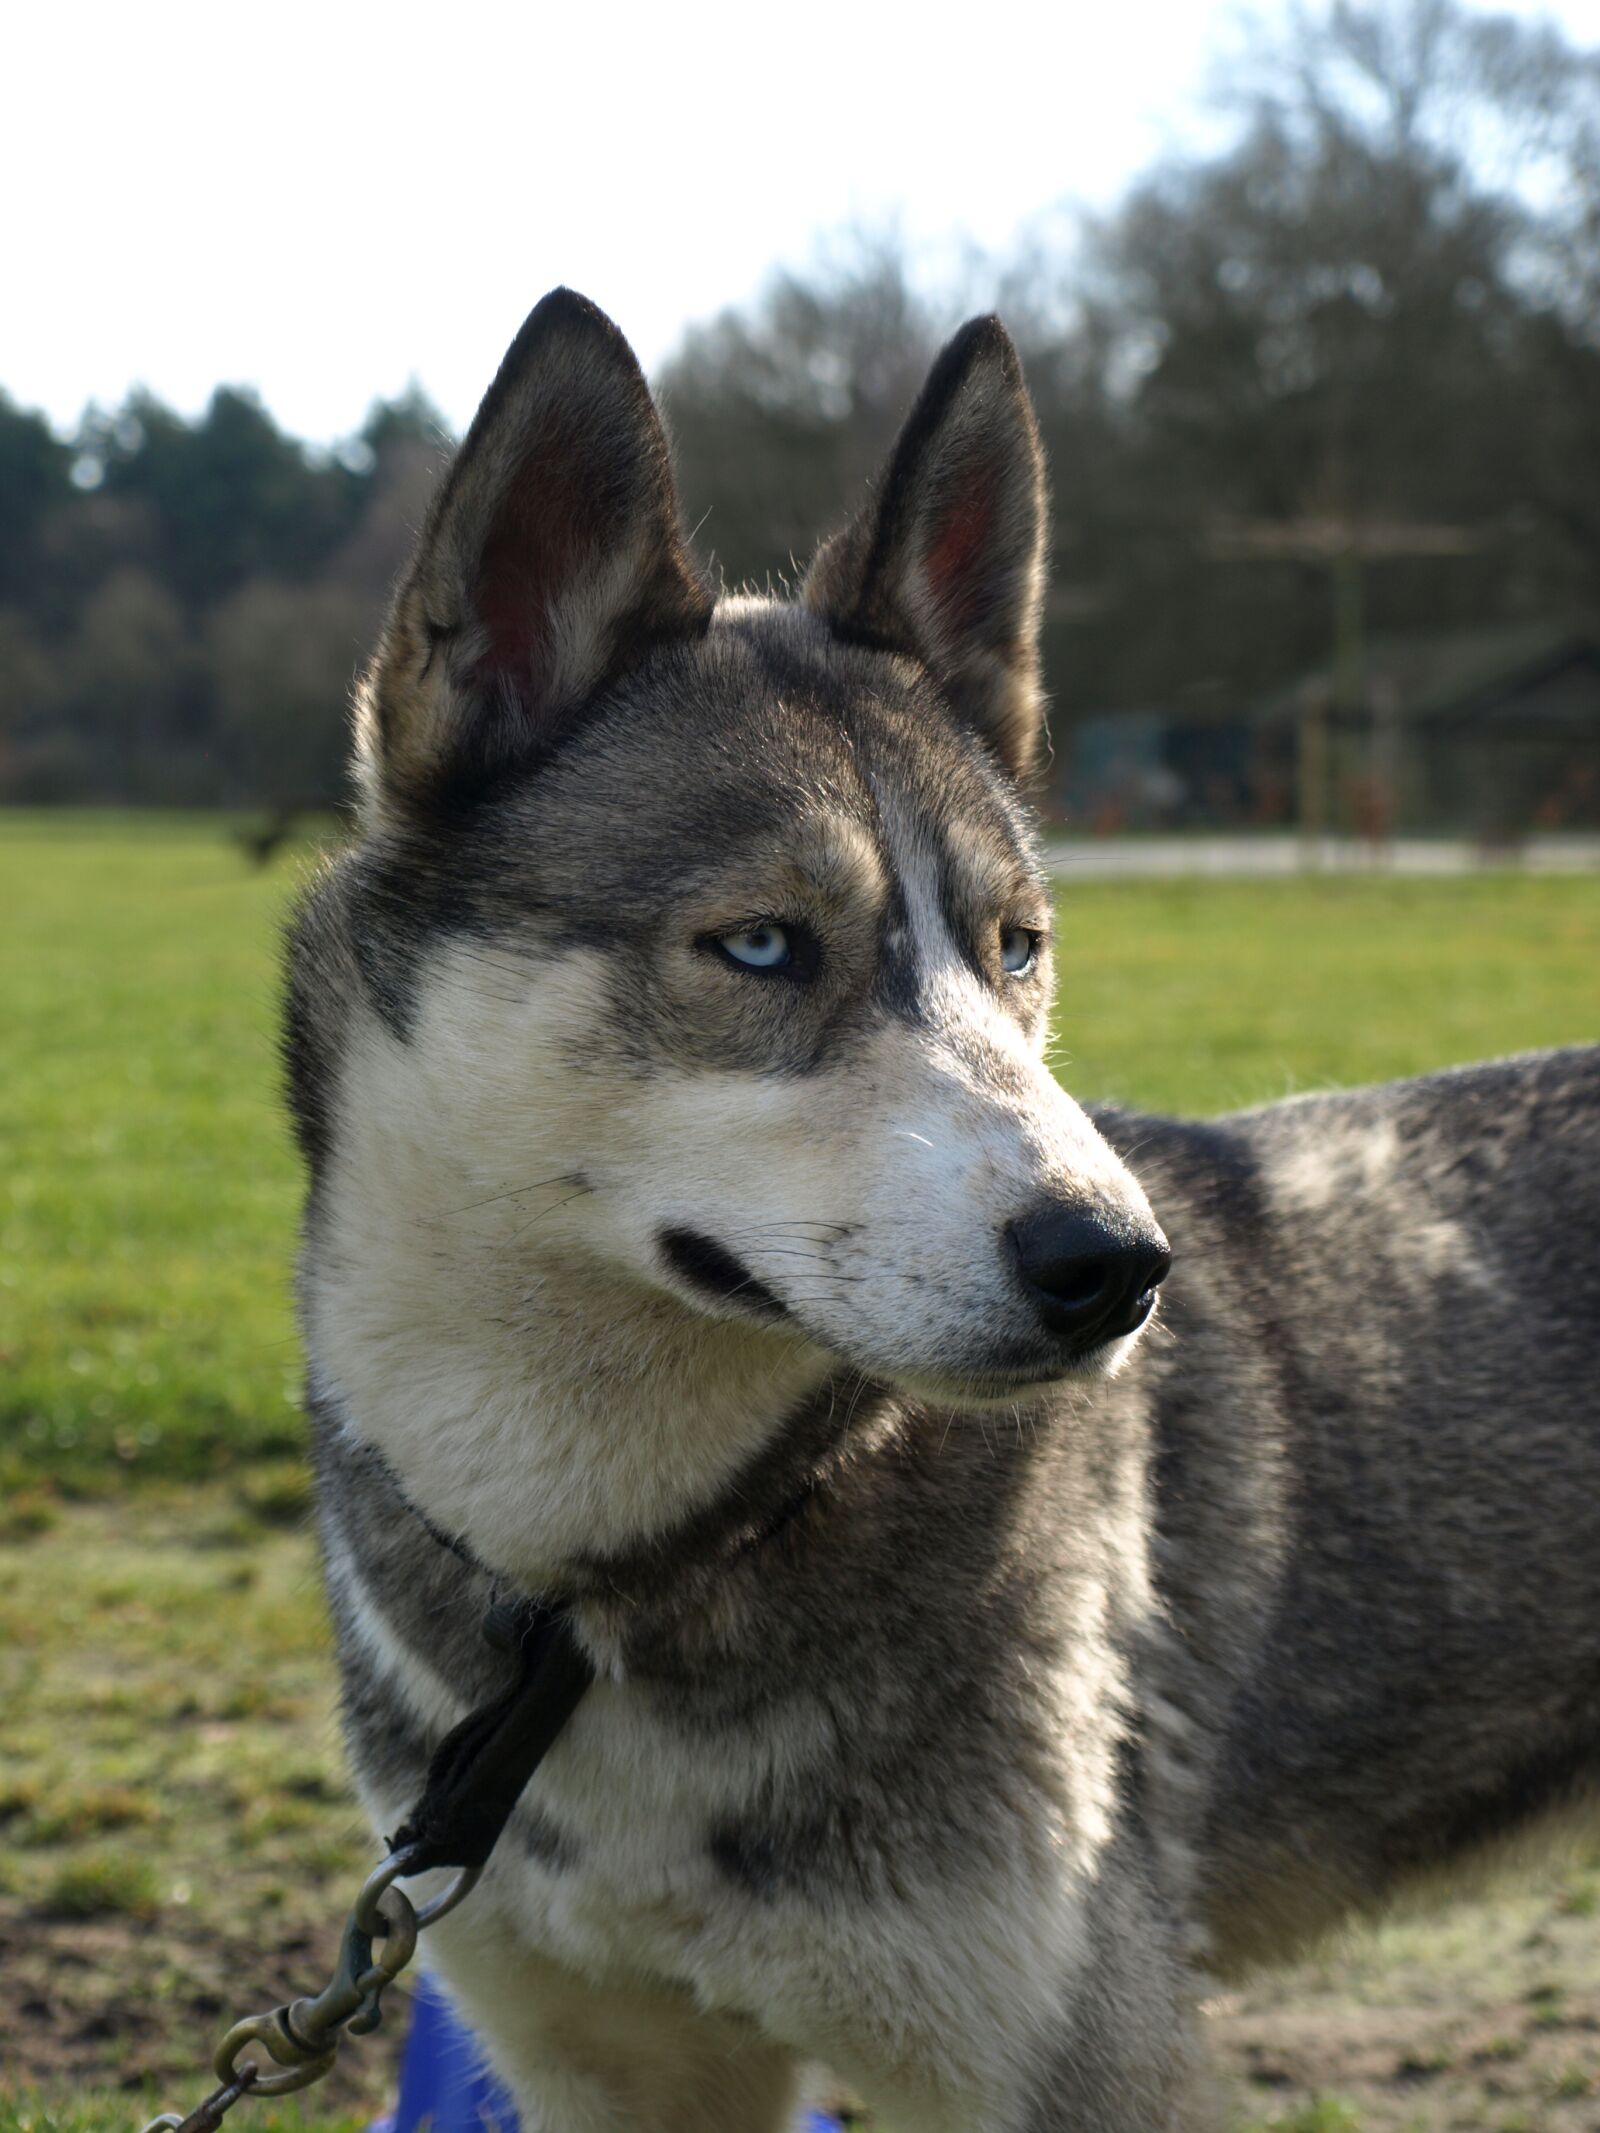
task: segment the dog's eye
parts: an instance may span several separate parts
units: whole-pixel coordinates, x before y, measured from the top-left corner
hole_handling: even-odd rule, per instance
[[[777,971],[793,965],[795,957],[788,929],[773,922],[765,921],[713,936],[714,944],[724,957],[741,969],[757,972]]]
[[[1037,953],[1039,936],[1031,930],[1023,927],[1011,927],[1003,930],[1001,937],[1001,959],[1004,970],[1011,975],[1018,976],[1026,974],[1032,967]]]

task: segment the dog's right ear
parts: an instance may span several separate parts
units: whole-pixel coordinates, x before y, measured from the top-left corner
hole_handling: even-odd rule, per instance
[[[560,288],[539,302],[514,340],[438,495],[357,702],[358,768],[369,809],[383,810],[475,790],[504,768],[532,763],[554,745],[586,698],[661,642],[693,636],[705,628],[713,603],[684,542],[666,438],[639,365],[620,331],[587,299]]]

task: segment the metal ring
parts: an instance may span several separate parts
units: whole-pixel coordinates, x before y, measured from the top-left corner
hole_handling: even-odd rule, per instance
[[[392,1854],[378,1866],[368,1878],[355,1903],[353,1915],[362,1928],[376,1937],[388,1930],[391,1923],[381,1910],[381,1897],[398,1881],[419,1870],[412,1865],[420,1846],[408,1846]],[[483,1867],[463,1868],[453,1883],[441,1894],[415,1911],[416,1928],[420,1930],[432,1924],[455,1908],[476,1885],[483,1872]],[[404,1901],[409,1902],[402,1891],[397,1891]]]
[[[375,1938],[387,1935],[393,1923],[382,1908],[382,1900],[390,1888],[407,1872],[407,1861],[413,1856],[414,1847],[387,1856],[367,1877],[352,1907],[351,1918],[360,1929]]]
[[[453,1883],[439,1896],[424,1906],[417,1914],[417,1926],[419,1930],[434,1923],[454,1909],[476,1886],[483,1873],[483,1867],[463,1868]]]

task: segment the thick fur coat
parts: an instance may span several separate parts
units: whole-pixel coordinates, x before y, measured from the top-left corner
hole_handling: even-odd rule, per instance
[[[823,549],[794,602],[713,598],[683,540],[662,429],[626,343],[585,301],[559,291],[523,327],[444,486],[360,697],[361,836],[309,895],[293,935],[287,1052],[310,1183],[301,1276],[325,1547],[355,1773],[378,1830],[395,1826],[440,1735],[501,1678],[477,1624],[496,1591],[563,1595],[599,1678],[524,1796],[481,1886],[428,1945],[536,2133],[775,2133],[801,2060],[826,2061],[899,2133],[1160,2133],[1206,2116],[1190,2014],[1202,1977],[1265,1957],[1592,1785],[1600,1758],[1600,1052],[1561,1052],[1197,1125],[1082,1111],[1044,1067],[1052,921],[1021,793],[1042,741],[1036,643],[1046,513],[1037,439],[1014,352],[996,321],[974,321],[943,354],[864,513]]]

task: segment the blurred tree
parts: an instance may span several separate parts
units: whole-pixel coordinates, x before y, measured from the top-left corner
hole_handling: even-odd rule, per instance
[[[71,450],[55,437],[43,415],[21,409],[0,389],[0,496],[5,500],[0,515],[0,601],[27,597],[36,587],[40,570],[44,528],[50,516],[69,502],[73,493],[70,478]]]
[[[85,797],[166,801],[213,797],[193,765],[196,670],[187,619],[173,594],[151,573],[131,564],[115,568],[88,600],[66,654],[64,716],[74,735],[91,752]]]
[[[361,506],[362,478],[335,458],[313,461],[300,444],[284,435],[252,393],[220,386],[202,419],[191,426],[148,394],[136,394],[112,417],[91,417],[80,440],[82,462],[98,467],[106,496],[144,506],[152,532],[153,552],[144,559],[157,565],[178,597],[191,606],[206,605],[250,577],[266,572],[299,581],[313,575],[352,524]]]
[[[208,653],[215,697],[218,746],[225,762],[228,796],[290,810],[328,804],[342,796],[348,747],[348,703],[352,679],[367,648],[369,616],[361,600],[332,583],[297,588],[261,578],[241,588],[218,607],[209,624]]]
[[[413,380],[395,401],[375,400],[351,448],[346,448],[346,461],[364,472],[382,464],[386,456],[419,448],[436,458],[450,449],[452,440],[448,424],[418,382]]]
[[[424,518],[434,490],[449,459],[451,439],[441,416],[415,385],[397,401],[375,403],[357,437],[344,449],[347,462],[362,472],[361,510],[349,533],[327,564],[327,576],[361,600],[369,620],[362,637],[369,644]]]
[[[50,801],[73,798],[83,787],[89,768],[87,744],[60,718],[64,688],[59,662],[21,609],[0,607],[0,792],[21,799]]]
[[[1528,514],[1582,541],[1593,498],[1578,443],[1600,417],[1588,377],[1592,320],[1535,293],[1547,232],[1528,189],[1536,83],[1579,82],[1592,102],[1593,68],[1554,69],[1553,54],[1574,58],[1549,29],[1475,17],[1451,0],[1343,1],[1323,13],[1297,13],[1280,39],[1254,33],[1231,91],[1245,131],[1230,151],[1156,171],[1088,239],[1085,282],[1106,384],[1127,406],[1123,534],[1110,569],[1118,608],[1104,617],[1094,666],[1114,701],[1251,691],[1324,655],[1329,625],[1327,572],[1300,562],[1204,563],[1219,523],[1325,521],[1361,528],[1424,520],[1471,532],[1471,559],[1413,560],[1378,573],[1371,588],[1375,622],[1428,628],[1571,599],[1574,558],[1529,554]],[[1160,629],[1130,628],[1133,614],[1160,617]]]
[[[727,310],[705,326],[692,327],[659,381],[677,452],[688,518],[732,585],[792,577],[818,538],[853,507],[919,387],[938,338],[932,307],[912,287],[905,250],[893,234],[857,235],[809,278],[788,271],[775,276],[751,311]]]

